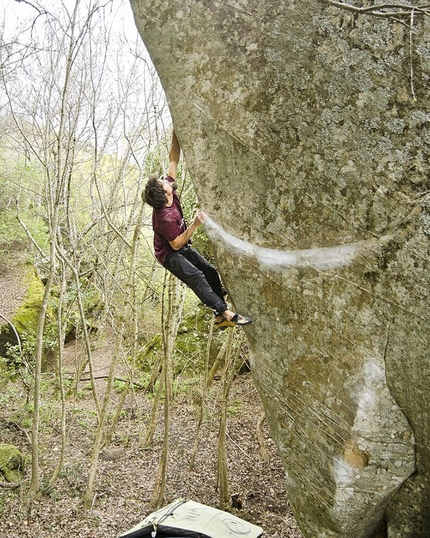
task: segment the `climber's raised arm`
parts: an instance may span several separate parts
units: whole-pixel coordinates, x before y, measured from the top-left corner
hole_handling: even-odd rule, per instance
[[[175,131],[173,131],[171,145],[169,153],[169,160],[168,175],[176,180],[177,175],[177,171],[180,155],[180,147],[179,142],[176,136]]]

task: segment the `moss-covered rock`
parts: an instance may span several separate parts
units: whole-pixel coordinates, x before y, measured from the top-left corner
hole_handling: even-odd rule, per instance
[[[20,338],[24,353],[28,354],[28,358],[31,362],[36,339],[39,314],[42,304],[45,290],[42,280],[38,277],[34,271],[30,271],[26,277],[27,292],[23,301],[16,311],[12,319],[12,324]],[[55,362],[56,345],[57,341],[56,330],[55,305],[53,301],[48,308],[47,313],[47,318],[45,325],[43,359],[42,369],[46,370],[51,370]],[[17,346],[17,338],[15,332],[9,327],[3,326],[1,331],[0,340],[0,354],[8,359],[9,362],[17,367],[21,364],[21,360],[19,356],[10,350],[10,346]]]
[[[27,289],[24,300],[7,324],[3,319],[0,325],[0,356],[6,357],[10,346],[16,346],[18,342],[16,331],[21,339],[25,335],[35,335],[36,333],[39,312],[43,297],[43,284],[37,277],[34,271],[23,271],[22,276],[22,286]],[[14,330],[12,328],[11,323],[12,323]]]
[[[21,453],[14,445],[8,444],[0,443],[0,475],[2,475],[7,482],[17,482],[21,479],[24,466],[24,461]]]
[[[13,318],[14,325],[19,333],[36,334],[39,313],[42,303],[44,292],[43,284],[34,272],[29,277],[28,291],[25,299],[18,309]]]

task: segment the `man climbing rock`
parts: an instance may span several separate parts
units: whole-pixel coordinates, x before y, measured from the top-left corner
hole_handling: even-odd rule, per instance
[[[185,223],[181,203],[176,191],[176,179],[180,153],[180,146],[174,131],[169,154],[169,161],[168,176],[162,177],[150,176],[145,187],[144,198],[147,203],[153,207],[152,222],[154,234],[154,247],[155,255],[160,264],[191,288],[200,300],[216,314],[215,323],[218,328],[224,328],[230,326],[243,326],[252,323],[251,318],[235,313],[229,310],[225,301],[222,286],[218,272],[212,265],[191,246],[191,237],[197,229],[204,221],[207,215],[203,212],[198,212],[189,228]]]

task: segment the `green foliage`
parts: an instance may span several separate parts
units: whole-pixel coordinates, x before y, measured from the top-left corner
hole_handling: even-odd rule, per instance
[[[7,380],[2,380],[2,389],[0,392],[0,407],[3,411],[3,417],[18,424],[23,428],[27,428],[31,427],[31,420],[32,404],[29,404],[28,388],[26,387],[18,379],[13,381]]]
[[[233,416],[241,414],[243,410],[244,404],[244,402],[236,399],[229,402],[228,409],[228,413]]]
[[[7,249],[15,244],[21,248],[28,244],[28,238],[18,220],[11,211],[4,210],[0,212],[0,245],[2,245],[2,254],[6,254],[10,253]]]
[[[123,380],[117,379],[116,377],[113,382],[113,386],[116,392],[119,393],[123,393],[126,388],[126,382]]]
[[[205,308],[197,304],[198,300],[191,291],[187,290],[185,309],[188,313],[181,321],[175,343],[174,354],[174,377],[181,376],[181,381],[176,390],[187,391],[187,384],[185,380],[189,379],[192,387],[195,380],[201,376],[204,371],[207,351],[207,340],[212,320],[212,313]],[[146,344],[136,358],[136,366],[147,375],[151,370],[163,352],[161,334],[157,333]],[[218,354],[226,334],[214,333],[211,344],[209,363],[212,364]]]
[[[14,381],[18,376],[25,378],[32,373],[26,370],[26,366],[33,363],[34,353],[36,340],[34,336],[23,334],[21,341],[21,347],[17,344],[13,345],[8,343],[5,344],[6,351],[4,359],[4,369],[2,371],[7,379]]]
[[[5,273],[12,264],[17,255],[17,253],[25,249],[28,245],[28,240],[25,235],[24,231],[20,225],[17,219],[13,217],[11,213],[7,211],[0,211],[0,274]]]
[[[135,361],[137,366],[144,371],[150,369],[153,365],[159,352],[163,351],[162,350],[162,338],[161,334],[156,334],[147,342],[143,348],[137,355]]]
[[[212,264],[216,266],[214,252],[212,243],[203,226],[198,228],[193,236],[193,247]]]
[[[28,276],[28,287],[27,294],[23,302],[18,308],[12,320],[14,326],[20,337],[20,346],[16,340],[16,336],[8,329],[8,340],[4,344],[7,369],[9,378],[14,378],[18,375],[23,376],[30,374],[33,366],[37,341],[37,328],[39,315],[44,293],[44,287],[41,281],[37,277],[33,271]],[[43,363],[42,367],[46,370],[48,361],[53,358],[58,345],[58,338],[54,306],[52,302],[48,309],[43,340]]]
[[[0,386],[6,387],[7,383],[11,381],[16,381],[18,374],[18,370],[14,361],[7,357],[0,357]]]
[[[40,168],[24,160],[17,152],[9,151],[0,148],[0,181],[2,185],[0,192],[0,260],[4,269],[11,264],[16,257],[17,252],[28,248],[30,241],[24,229],[17,218],[18,206],[20,215],[35,241],[42,248],[47,246],[47,228],[46,223],[43,219],[43,209],[40,204],[41,198],[37,191],[38,187],[42,185]]]

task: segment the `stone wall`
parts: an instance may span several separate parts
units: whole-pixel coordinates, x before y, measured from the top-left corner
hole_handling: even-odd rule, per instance
[[[291,504],[305,537],[369,537],[381,532],[396,538],[427,537],[430,526],[430,441],[429,294],[430,180],[428,159],[430,140],[430,14],[417,10],[376,7],[373,12],[358,12],[363,3],[335,6],[328,0],[228,0],[131,0],[137,25],[164,86],[177,133],[203,209],[210,215],[209,227],[223,279],[236,308],[254,319],[252,327],[246,330],[252,353],[252,369],[277,447],[284,461]]]

